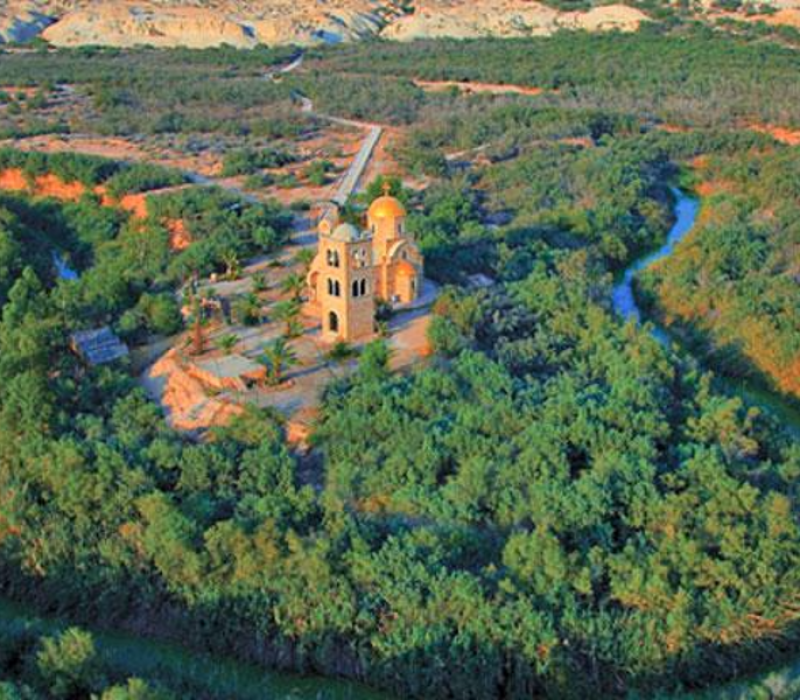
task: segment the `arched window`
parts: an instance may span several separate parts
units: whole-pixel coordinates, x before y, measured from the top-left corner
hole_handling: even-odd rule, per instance
[[[360,288],[358,280],[356,280],[352,282],[352,295],[355,299],[356,298],[360,296]]]
[[[333,280],[329,278],[327,280],[328,294],[332,296],[334,293],[334,289]]]
[[[403,250],[401,254],[402,261],[403,260],[407,260],[408,258],[408,254],[406,250]]]
[[[334,296],[336,297],[340,297],[341,295],[341,289],[340,282],[338,281],[334,281]]]
[[[366,279],[362,279],[360,282],[360,295],[364,297],[367,293],[367,283]]]
[[[360,268],[366,266],[366,253],[365,249],[355,249],[352,253],[355,267]]]
[[[331,311],[329,314],[328,323],[328,327],[330,332],[334,332],[334,333],[339,331],[339,321],[338,316],[335,312]]]
[[[339,256],[338,251],[327,249],[327,261],[329,266],[337,268],[339,267]]]

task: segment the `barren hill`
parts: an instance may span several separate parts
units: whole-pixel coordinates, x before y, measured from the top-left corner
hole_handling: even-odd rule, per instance
[[[198,48],[225,44],[246,49],[261,43],[274,45],[289,43],[307,44],[320,41],[348,41],[379,32],[396,13],[393,2],[384,0],[192,0],[148,0],[141,2],[129,0],[15,0],[0,1],[0,41],[23,41],[40,32],[50,42],[61,47],[91,44],[118,46],[145,44],[160,46],[186,46]]]
[[[532,0],[141,0],[0,0],[0,42],[25,41],[39,34],[56,46],[71,46],[91,44],[118,46],[138,45],[206,47],[224,44],[246,48],[262,43],[268,45],[350,41],[377,35],[396,40],[409,40],[426,37],[541,36],[563,29],[635,31],[647,17],[640,10],[621,4],[598,4],[588,11],[566,12]],[[776,0],[773,4],[795,23],[800,0]],[[780,12],[772,21],[782,21]]]
[[[176,0],[122,0],[0,0],[0,41],[24,41],[40,33],[50,42],[61,47],[91,44],[119,46],[143,45],[203,47],[225,44],[245,48],[259,44],[312,43],[350,41],[378,34],[400,40],[431,36],[519,36],[549,33],[561,27],[633,30],[645,17],[641,12],[621,5],[599,8],[587,13],[561,13],[537,2],[522,0],[421,0],[403,3],[397,0],[203,0],[184,2]]]

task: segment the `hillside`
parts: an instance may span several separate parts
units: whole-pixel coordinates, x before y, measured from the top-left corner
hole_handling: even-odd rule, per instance
[[[623,5],[610,5],[582,11],[562,11],[538,2],[514,0],[467,2],[463,0],[314,0],[250,0],[240,3],[229,0],[206,0],[190,3],[173,0],[151,0],[147,2],[110,2],[106,0],[9,0],[0,4],[0,42],[25,42],[38,35],[57,46],[104,45],[125,47],[140,44],[199,48],[224,44],[247,49],[258,44],[295,44],[334,43],[376,36],[405,40],[429,37],[532,36],[549,34],[561,28],[634,31],[647,17],[642,11]]]

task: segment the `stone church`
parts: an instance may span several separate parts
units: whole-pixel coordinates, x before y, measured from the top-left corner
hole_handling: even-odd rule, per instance
[[[356,342],[367,339],[375,333],[376,300],[382,300],[397,308],[413,303],[420,295],[423,278],[423,258],[417,246],[406,230],[407,213],[401,202],[386,192],[374,201],[367,212],[367,229],[340,222],[338,210],[332,210],[322,218],[319,227],[319,250],[309,272],[308,283],[311,293],[311,303],[317,306],[322,322],[323,339],[329,342],[337,341]]]

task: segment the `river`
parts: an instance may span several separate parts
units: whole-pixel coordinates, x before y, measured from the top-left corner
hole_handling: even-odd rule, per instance
[[[632,320],[638,323],[649,320],[652,334],[662,345],[669,346],[674,343],[681,347],[685,347],[678,337],[652,319],[647,319],[637,303],[634,292],[634,281],[637,274],[673,253],[677,245],[694,229],[700,209],[700,201],[673,187],[672,192],[675,198],[675,221],[664,244],[658,249],[639,258],[627,268],[613,290],[612,300],[615,311],[626,320]],[[755,677],[718,688],[696,693],[676,695],[675,700],[751,700],[762,697],[788,700],[800,697],[800,659]],[[741,396],[748,402],[772,413],[790,430],[796,434],[800,433],[800,411],[783,398],[771,392],[755,381],[717,376],[717,382],[726,392]]]
[[[645,319],[642,309],[638,306],[633,289],[637,274],[659,261],[672,254],[678,244],[694,229],[700,209],[700,201],[672,186],[672,192],[675,199],[675,222],[668,234],[666,242],[658,249],[639,258],[627,268],[613,290],[612,301],[614,309],[625,319],[640,323],[644,320],[650,321],[653,336],[666,347],[674,344],[685,347],[680,337],[661,325],[651,318]],[[800,409],[779,395],[768,390],[759,382],[753,379],[724,377],[718,374],[716,378],[717,384],[727,392],[740,396],[749,403],[771,412],[793,433],[800,434]]]

